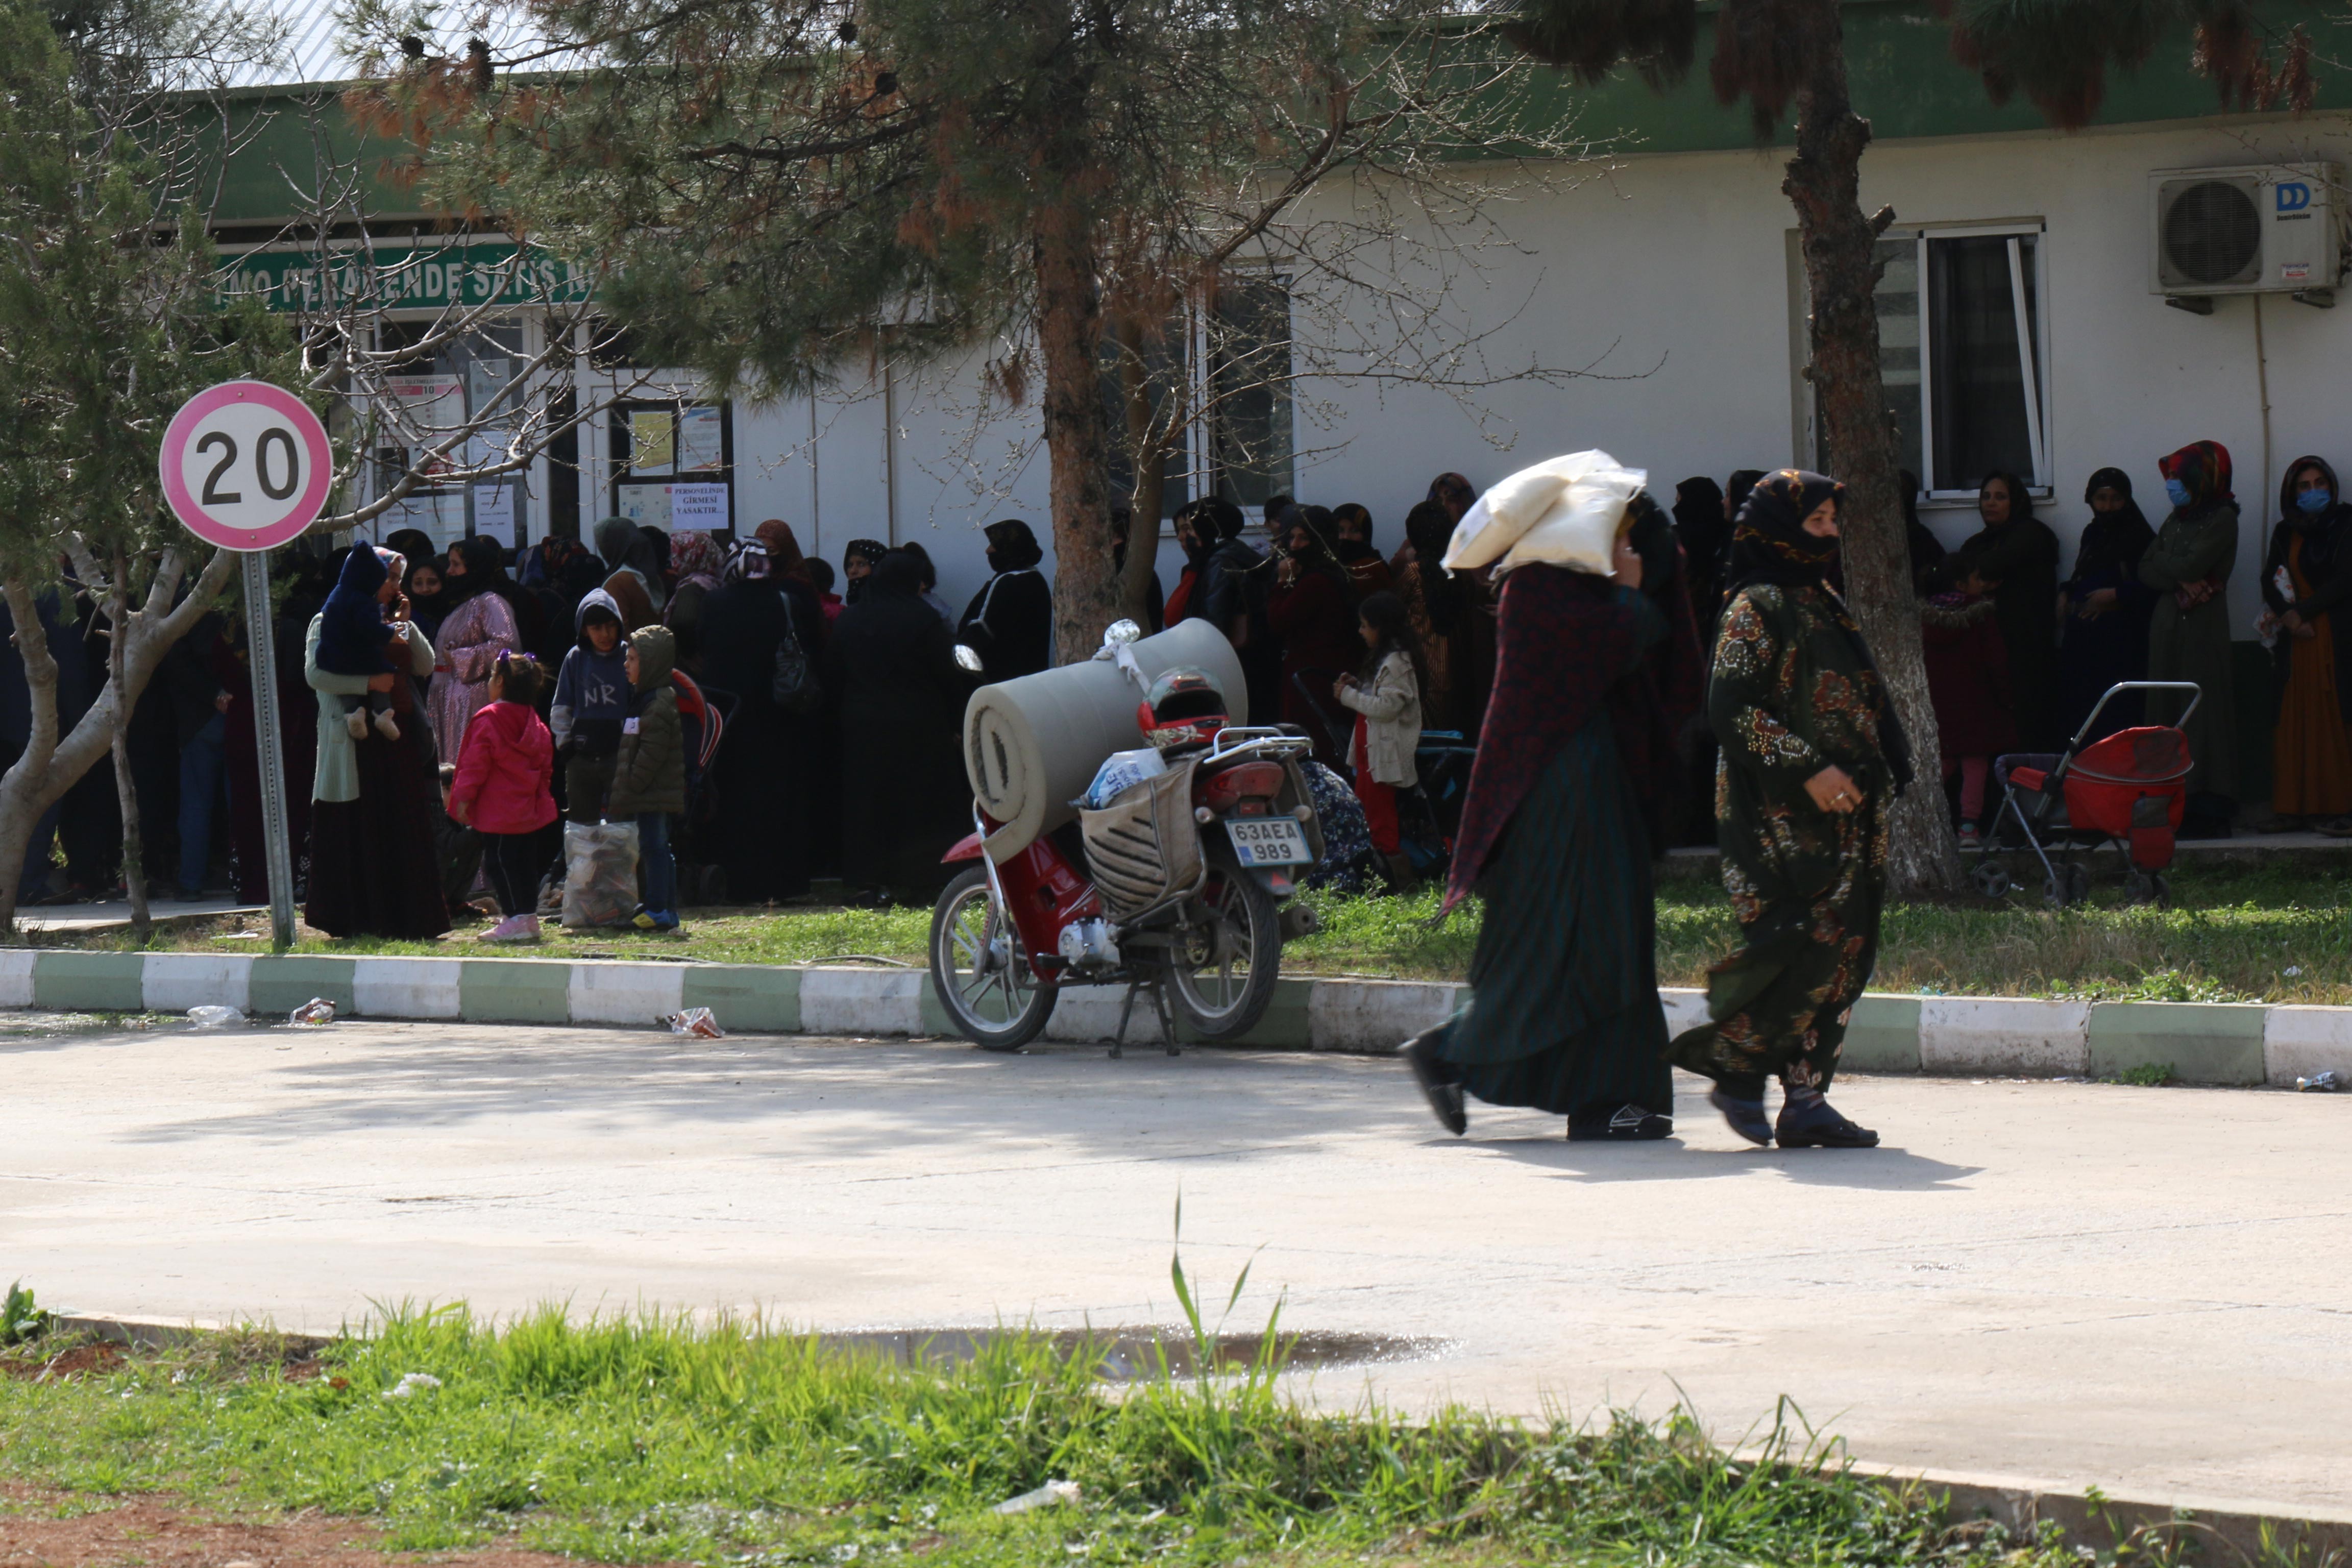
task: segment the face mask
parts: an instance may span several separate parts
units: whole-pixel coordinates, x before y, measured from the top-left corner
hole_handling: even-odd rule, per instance
[[[2332,495],[2327,489],[2321,489],[2301,492],[2295,497],[2296,504],[2302,511],[2311,514],[2317,514],[2326,510],[2332,503]]]
[[[2191,495],[2185,483],[2176,479],[2166,479],[2165,484],[2168,496],[2175,507],[2185,508],[2190,504]]]

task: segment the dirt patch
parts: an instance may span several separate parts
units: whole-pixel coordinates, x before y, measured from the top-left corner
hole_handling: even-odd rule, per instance
[[[195,1510],[152,1495],[101,1500],[0,1482],[0,1565],[47,1568],[379,1568],[405,1563],[447,1564],[455,1568],[579,1568],[579,1561],[554,1554],[503,1549],[412,1554],[385,1552],[378,1531],[361,1521],[313,1513],[255,1514]]]
[[[110,1342],[91,1342],[78,1345],[45,1357],[20,1353],[0,1357],[0,1374],[26,1381],[56,1381],[83,1376],[102,1375],[119,1369],[125,1362],[123,1348]]]

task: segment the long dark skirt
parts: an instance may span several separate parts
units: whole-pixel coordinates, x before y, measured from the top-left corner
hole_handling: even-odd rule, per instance
[[[1566,1113],[1612,1110],[1631,1102],[1665,1115],[1673,1110],[1672,1076],[1663,1056],[1667,1030],[1655,981],[1654,885],[1642,819],[1605,715],[1590,722],[1561,748],[1510,822],[1481,884],[1485,916],[1470,969],[1470,1001],[1433,1043],[1435,1056],[1459,1069],[1464,1089],[1484,1101]]]
[[[398,715],[404,733],[397,742],[373,732],[356,744],[361,796],[351,802],[313,802],[310,814],[310,875],[304,919],[336,938],[361,935],[413,939],[435,938],[449,929],[430,816],[438,804],[427,798],[427,782],[415,738],[421,711]]]

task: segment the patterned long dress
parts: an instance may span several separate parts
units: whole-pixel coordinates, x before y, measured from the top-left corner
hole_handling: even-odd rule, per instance
[[[1797,1086],[1826,1089],[1833,1076],[1851,1012],[1874,968],[1884,894],[1892,780],[1878,735],[1878,675],[1838,621],[1838,604],[1826,588],[1756,584],[1733,596],[1717,645],[1709,701],[1709,721],[1719,743],[1717,806],[1724,881],[1744,936],[1741,949],[1709,972],[1709,1023],[1679,1035],[1668,1050],[1675,1063],[1716,1079],[1744,1098],[1760,1098],[1762,1079],[1776,1075]],[[1864,804],[1851,814],[1826,813],[1813,805],[1804,782],[1832,763],[1845,770],[1864,794]]]

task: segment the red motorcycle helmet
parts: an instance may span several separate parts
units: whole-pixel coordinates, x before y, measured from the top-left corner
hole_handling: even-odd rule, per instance
[[[1148,743],[1162,752],[1212,743],[1217,731],[1229,724],[1226,696],[1213,676],[1195,667],[1171,667],[1153,680],[1138,710],[1138,725]]]

